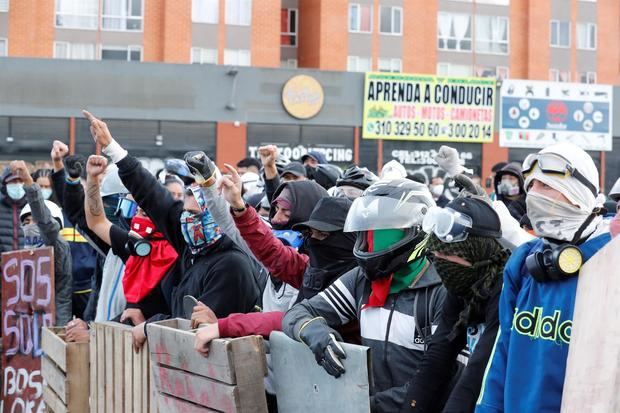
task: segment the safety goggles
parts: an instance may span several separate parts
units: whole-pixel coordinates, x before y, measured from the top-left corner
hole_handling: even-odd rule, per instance
[[[136,214],[138,207],[137,203],[131,199],[125,198],[120,198],[118,202],[116,212],[115,210],[115,215],[119,215],[126,219],[132,219]]]
[[[423,231],[429,234],[434,233],[437,238],[443,242],[447,243],[460,242],[468,238],[469,231],[472,227],[472,218],[450,208],[431,207],[425,215],[423,220],[422,227]]]
[[[572,165],[568,160],[561,156],[556,154],[530,154],[525,159],[523,163],[523,175],[526,176],[532,173],[537,164],[543,173],[561,175],[565,177],[572,176],[589,189],[593,194],[596,197],[598,193],[595,186],[582,174],[575,168]]]

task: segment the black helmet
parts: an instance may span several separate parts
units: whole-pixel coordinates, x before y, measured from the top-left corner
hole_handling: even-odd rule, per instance
[[[357,165],[353,165],[345,170],[341,177],[337,180],[336,185],[337,187],[344,186],[350,186],[358,188],[362,190],[366,189],[377,181],[378,177],[374,173],[370,172],[367,168],[361,168]]]
[[[358,236],[353,252],[359,265],[364,271],[367,278],[371,281],[389,276],[411,262],[423,257],[426,253],[427,236],[421,229],[422,222],[424,215],[435,203],[427,186],[407,179],[397,179],[386,181],[379,181],[368,188],[361,197],[355,200],[347,216],[344,228],[344,232],[357,232]],[[400,229],[404,231],[404,237],[393,245],[380,251],[369,251],[369,232],[382,229]]]
[[[172,174],[178,176],[186,185],[190,185],[194,182],[194,178],[186,164],[183,160],[175,158],[169,158],[164,163],[164,169],[167,174]],[[165,181],[165,176],[163,178]]]
[[[320,164],[313,168],[312,169],[311,176],[307,176],[327,190],[335,186],[339,178],[341,177],[342,171],[338,166],[330,164]]]

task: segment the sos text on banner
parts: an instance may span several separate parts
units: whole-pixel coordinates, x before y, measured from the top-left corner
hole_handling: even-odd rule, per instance
[[[542,148],[560,142],[571,142],[585,150],[612,151],[612,87],[608,85],[552,82],[523,80],[506,80],[501,84],[500,139],[500,146],[516,148]]]
[[[496,95],[496,80],[492,78],[456,78],[440,76],[393,73],[371,73],[366,73],[363,124],[363,139],[376,139],[426,141],[467,142],[485,143],[493,141],[495,93]]]

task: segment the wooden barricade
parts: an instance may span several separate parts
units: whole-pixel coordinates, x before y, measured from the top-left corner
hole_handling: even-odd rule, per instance
[[[151,377],[148,344],[144,345],[138,353],[134,351],[133,346],[132,327],[122,324],[113,322],[93,323],[91,328],[90,359],[91,368],[90,375],[91,405],[90,403],[90,413],[124,412],[129,413],[145,413],[158,412],[150,387]]]
[[[147,325],[154,384],[157,390],[160,411],[205,412],[213,411],[236,412],[266,412],[267,408],[264,385],[264,380],[267,370],[262,337],[252,336],[234,339],[216,339],[210,345],[209,357],[204,357],[194,349],[195,331],[190,330],[190,321],[181,319],[173,319]]]
[[[59,327],[42,328],[41,347],[44,353],[41,362],[41,374],[46,383],[43,389],[43,398],[49,411],[56,413],[74,412],[79,413],[88,411],[89,401],[89,347],[89,343],[66,343],[64,337],[64,328]]]

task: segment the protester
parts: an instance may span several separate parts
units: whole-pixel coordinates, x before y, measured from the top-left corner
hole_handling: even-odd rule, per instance
[[[27,202],[19,214],[19,218],[24,235],[24,248],[36,248],[44,246],[53,246],[54,258],[54,276],[56,325],[63,326],[72,318],[72,296],[72,280],[71,257],[69,245],[59,234],[63,226],[63,219],[62,212],[58,206],[52,202],[44,199],[39,186],[33,180],[24,161],[13,161],[10,165],[12,174],[21,180]]]
[[[429,190],[430,190],[434,200],[439,207],[444,207],[449,202],[448,198],[444,194],[445,190],[443,177],[438,176],[433,176],[429,185]]]
[[[402,411],[429,412],[470,412],[474,410],[486,366],[492,351],[499,324],[498,315],[498,301],[502,286],[502,273],[510,253],[497,241],[502,236],[500,220],[489,201],[473,196],[457,198],[446,205],[445,209],[432,209],[424,216],[423,229],[430,234],[428,249],[434,256],[434,264],[447,292],[442,315],[420,366],[411,379]],[[449,389],[458,353],[468,351],[470,355],[465,367],[453,389]],[[446,391],[449,395],[444,406]]]
[[[18,217],[21,210],[26,203],[24,184],[20,176],[13,174],[8,166],[2,174],[0,178],[0,253],[7,252],[20,249],[23,244],[23,235]]]
[[[93,155],[88,158],[87,169],[87,195],[84,207],[88,226],[98,237],[111,246],[112,250],[126,265],[122,281],[123,289],[127,304],[127,308],[120,317],[120,322],[130,321],[134,326],[159,313],[169,313],[167,296],[169,292],[165,290],[164,283],[167,275],[173,271],[178,255],[174,249],[145,213],[136,204],[130,196],[122,200],[118,205],[123,218],[131,220],[130,231],[113,224],[105,217],[100,191],[100,178],[105,171],[107,164],[106,158]]]
[[[175,175],[168,175],[165,179],[164,185],[168,190],[172,196],[175,201],[182,201],[184,197],[184,183],[180,178]]]
[[[516,220],[520,221],[526,213],[526,198],[524,184],[524,178],[519,164],[515,163],[509,163],[495,174],[494,183],[494,187],[497,200],[503,202]]]
[[[427,235],[421,231],[423,215],[434,203],[427,186],[403,179],[377,182],[366,190],[363,196],[355,200],[347,216],[344,231],[358,233],[354,251],[359,266],[342,276],[325,290],[312,298],[301,302],[289,310],[283,320],[283,330],[288,336],[309,346],[318,362],[330,374],[337,377],[346,372],[340,360],[346,356],[339,343],[340,335],[334,328],[359,318],[362,344],[371,348],[374,387],[371,391],[371,406],[374,411],[396,411],[403,403],[409,377],[418,367],[434,330],[440,318],[446,292],[434,267],[426,258]]]
[[[503,288],[499,302],[500,329],[476,409],[476,413],[560,411],[577,284],[580,267],[610,240],[608,221],[603,220],[595,202],[599,184],[599,175],[592,158],[584,151],[573,144],[561,143],[546,148],[527,157],[523,164],[525,179],[527,214],[539,239],[528,242],[513,252],[505,268]]]
[[[337,180],[342,176],[342,170],[338,166],[330,164],[320,164],[313,168],[307,177],[317,183],[325,189],[329,190],[335,187]]]
[[[169,158],[164,163],[164,168],[158,175],[159,179],[161,183],[165,183],[167,177],[171,175],[180,178],[184,184],[184,186],[190,185],[194,182],[191,174],[183,160],[174,158]]]
[[[143,166],[114,140],[105,123],[84,110],[84,114],[91,123],[91,133],[106,155],[118,166],[119,175],[138,204],[152,220],[155,225],[174,248],[180,257],[181,280],[171,293],[171,313],[157,315],[146,321],[154,321],[169,317],[184,317],[183,296],[192,295],[211,308],[218,317],[224,317],[231,313],[252,311],[259,300],[260,292],[255,283],[255,270],[246,254],[229,239],[213,221],[200,187],[194,186],[186,191],[184,202],[176,201],[171,196]],[[133,329],[135,347],[140,347],[146,339],[146,323],[141,323]]]
[[[612,220],[610,224],[610,232],[612,237],[614,238],[620,234],[620,177],[615,183],[610,192],[609,196],[616,204],[615,215]]]
[[[50,200],[60,206],[58,200],[53,191],[51,176],[53,172],[51,169],[38,169],[31,175],[34,181],[41,189],[41,193],[44,200]]]
[[[261,196],[261,199],[264,194],[264,183],[259,175],[253,172],[247,172],[241,176],[242,188],[242,195],[244,200],[248,201],[252,197],[257,196]]]
[[[293,161],[286,165],[283,170],[280,174],[280,178],[281,182],[302,181],[308,179],[306,170],[302,164],[298,162]]]
[[[493,192],[489,195],[491,200],[493,201],[497,200],[497,195],[495,191],[495,184],[494,186],[495,178],[496,174],[508,164],[507,162],[499,162],[492,166],[492,170],[490,175],[489,176],[486,180],[485,185],[487,189],[493,189]]]
[[[345,170],[340,178],[337,179],[336,184],[336,189],[333,196],[340,197],[345,197],[353,201],[355,199],[361,196],[364,190],[366,189],[378,180],[377,176],[366,168],[361,168],[357,165],[353,165]]]
[[[257,158],[248,157],[241,160],[236,164],[236,168],[240,176],[242,176],[249,172],[254,173],[258,175],[260,174],[261,167],[261,163]]]
[[[328,162],[325,156],[322,152],[316,151],[310,151],[301,157],[301,161],[305,168],[315,168],[319,164],[327,164]]]

